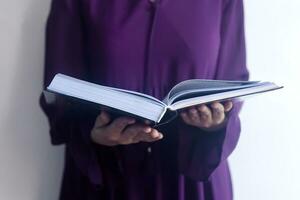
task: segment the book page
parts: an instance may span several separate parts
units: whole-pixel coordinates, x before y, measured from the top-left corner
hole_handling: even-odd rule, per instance
[[[244,88],[236,90],[230,90],[212,94],[210,94],[202,96],[197,96],[185,99],[180,100],[170,105],[167,107],[171,110],[176,110],[196,105],[213,102],[215,101],[219,101],[231,99],[239,98],[247,96],[253,96],[262,93],[280,89],[284,87],[280,86],[277,86],[276,84],[268,82],[264,82],[262,83],[257,85],[253,87]]]
[[[135,95],[148,99],[152,100],[160,105],[162,105],[166,106],[166,104],[158,99],[152,96],[142,93],[134,91],[128,90],[117,88],[112,88],[112,87],[109,89],[115,90],[117,91],[126,93]]]
[[[53,92],[76,98],[98,104],[103,105],[136,115],[153,121],[157,121],[162,118],[162,114],[166,109],[165,104],[158,100],[153,97],[136,92],[99,85],[71,77],[61,74],[57,74],[50,84],[47,88],[47,90]]]
[[[184,81],[174,86],[163,101],[165,104],[170,105],[175,102],[186,98],[191,98],[197,96],[201,96],[215,93],[244,88],[250,87],[255,85],[259,83],[259,81],[236,81],[216,80],[196,79],[192,79],[190,80]]]

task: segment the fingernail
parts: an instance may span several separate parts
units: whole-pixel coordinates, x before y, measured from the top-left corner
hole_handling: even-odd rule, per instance
[[[163,134],[160,134],[159,139],[162,139],[163,138]]]

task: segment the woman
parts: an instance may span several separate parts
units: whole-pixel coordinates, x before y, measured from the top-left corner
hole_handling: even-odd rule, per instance
[[[248,80],[248,73],[245,63],[245,48],[243,18],[243,4],[242,0],[113,0],[52,0],[52,6],[47,25],[45,79],[45,86],[49,84],[54,75],[58,72],[100,84],[143,92],[162,99],[175,84],[181,81],[194,78],[211,79]],[[102,111],[98,117],[87,111],[74,113],[65,102],[59,102],[54,105],[47,105],[41,96],[41,105],[49,119],[52,144],[66,144],[66,161],[60,199],[85,200],[95,199],[116,200],[122,199],[137,200],[161,200],[227,200],[232,199],[231,181],[227,162],[227,158],[236,146],[240,131],[240,124],[238,115],[241,105],[228,102],[224,104],[216,102],[211,105],[200,105],[186,110],[174,121],[155,130],[144,123],[139,123],[128,117],[112,118],[109,113]]]

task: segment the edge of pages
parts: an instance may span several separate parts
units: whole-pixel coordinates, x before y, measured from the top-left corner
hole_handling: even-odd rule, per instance
[[[263,88],[263,86],[261,90],[255,90],[252,92],[248,92],[250,91],[248,90],[252,88],[243,89],[239,90],[238,92],[236,91],[232,91],[214,94],[209,95],[205,96],[196,97],[179,101],[173,104],[166,107],[173,111],[174,111],[182,109],[187,107],[194,106],[198,104],[209,103],[216,101],[223,101],[233,99],[241,99],[241,100],[246,97],[251,96],[262,93],[273,91],[284,88],[283,86],[270,85],[269,88]],[[256,89],[258,88],[253,87],[252,89]]]

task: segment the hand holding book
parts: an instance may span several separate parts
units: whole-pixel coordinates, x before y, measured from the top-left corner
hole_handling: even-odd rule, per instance
[[[132,144],[140,142],[153,142],[159,140],[163,138],[162,134],[157,131],[156,129],[152,128],[146,124],[137,123],[135,119],[130,117],[119,117],[112,120],[109,114],[105,111],[101,111],[101,114],[97,117],[93,128],[91,132],[91,137],[92,141],[98,144],[109,146],[122,145]]]
[[[110,109],[112,113],[119,115],[124,115],[143,120],[148,120],[152,122],[152,126],[158,126],[169,122],[176,118],[176,117],[181,110],[204,104],[211,104],[214,102],[221,102],[231,100],[241,100],[247,97],[283,88],[283,87],[270,82],[252,81],[209,80],[201,79],[194,79],[182,81],[173,87],[168,93],[162,101],[149,95],[135,91],[105,86],[81,80],[61,74],[57,74],[52,81],[44,93],[46,98],[47,103],[55,103],[55,95],[61,95],[66,96],[69,100],[76,104],[82,102],[87,107],[94,105],[98,108],[103,107]],[[191,114],[188,115],[192,116],[183,120],[189,124],[204,128],[210,126],[221,125],[220,121],[224,121],[225,113],[221,112],[217,117],[215,112],[219,112],[217,108],[211,107],[212,112],[203,112],[207,114],[208,122],[202,119],[201,124],[199,121],[201,116],[193,115],[194,109],[191,109]],[[188,118],[195,118],[194,121]],[[215,106],[220,108],[220,105]]]
[[[232,101],[239,101],[246,97],[283,88],[283,87],[270,82],[252,81],[209,80],[199,79],[194,79],[183,81],[174,86],[168,93],[163,100],[135,91],[105,86],[81,80],[61,74],[57,74],[44,92],[47,104],[54,104],[58,103],[59,96],[64,96],[69,102],[74,111],[83,108],[83,110],[95,113],[95,117],[101,111],[95,122],[94,128],[91,132],[91,138],[95,143],[113,146],[119,144],[128,144],[140,142],[151,142],[162,139],[162,134],[155,129],[159,126],[170,122],[180,114],[181,118],[185,124],[200,128],[207,131],[213,131],[222,128],[226,123],[227,119],[226,115],[231,109],[233,105]],[[109,110],[109,115],[101,109]],[[151,121],[146,125],[145,120]]]
[[[197,127],[203,129],[207,131],[213,131],[223,127],[226,121],[226,114],[232,109],[233,105],[232,101],[226,101],[222,103],[220,102],[215,102],[209,105],[205,105],[205,104],[194,106],[180,112],[180,115],[182,119],[186,124]]]
[[[137,123],[135,119],[130,117],[119,117],[112,120],[109,114],[105,111],[101,111],[100,115],[96,119],[94,127],[91,132],[91,138],[95,143],[108,146],[123,145],[132,144],[140,142],[153,142],[159,140],[163,138],[163,134],[152,128],[145,123]],[[226,113],[232,109],[233,105],[232,101],[227,101],[223,103],[215,102],[210,105],[206,105],[204,104],[195,106],[187,109],[180,112],[180,116],[185,123],[189,125],[204,129],[204,130],[209,131],[217,130],[225,124],[226,118]]]

